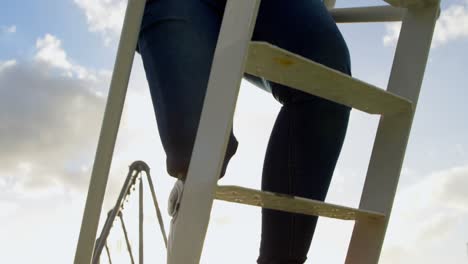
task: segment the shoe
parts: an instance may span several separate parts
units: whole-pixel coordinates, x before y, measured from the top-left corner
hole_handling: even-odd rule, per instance
[[[177,180],[169,196],[168,205],[168,214],[172,217],[174,218],[177,214],[179,208],[183,190],[184,184],[182,180]]]
[[[174,239],[173,237],[176,219],[177,219],[178,210],[180,205],[181,200],[184,186],[184,182],[181,180],[177,180],[169,196],[168,203],[168,214],[172,217],[170,227],[167,245],[167,249],[168,255],[170,255],[172,251],[172,244]]]

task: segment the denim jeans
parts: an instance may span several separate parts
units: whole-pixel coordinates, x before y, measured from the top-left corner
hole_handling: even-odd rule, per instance
[[[138,48],[143,60],[161,138],[167,157],[167,169],[169,174],[176,177],[187,172],[198,125],[226,0],[153,0],[146,6],[138,43]],[[249,75],[245,75],[246,79],[259,86],[268,85],[274,97],[282,106],[272,131],[265,156],[262,178],[262,189],[269,191],[321,200],[325,199],[346,132],[350,109],[345,106]],[[262,0],[252,40],[268,42],[347,74],[350,74],[350,59],[347,47],[334,21],[320,0]],[[318,217],[263,209],[260,254],[257,262],[261,264],[293,264],[305,262]],[[221,176],[223,176],[229,161],[236,151],[238,143],[232,131]]]

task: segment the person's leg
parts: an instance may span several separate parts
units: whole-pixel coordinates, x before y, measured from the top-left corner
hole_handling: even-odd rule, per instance
[[[206,91],[212,61],[219,31],[221,20],[218,13],[213,7],[202,0],[157,0],[148,4],[146,8],[138,44],[139,51],[142,57],[157,120],[160,135],[167,157],[167,170],[170,175],[176,177],[184,177],[188,169]],[[221,176],[224,175],[229,160],[237,150],[237,141],[231,131],[231,135]]]
[[[283,105],[278,116],[271,135],[265,158],[262,179],[263,190],[305,197],[318,200],[324,200],[343,144],[349,117],[349,108],[275,83],[269,83],[275,96]],[[350,75],[350,66],[348,50],[335,24],[322,4],[319,0],[300,0],[290,1],[271,0],[262,2],[253,40],[264,40]],[[318,217],[262,209],[262,233],[259,258],[257,262],[261,264],[299,264],[305,262]]]
[[[344,139],[349,113],[348,109],[329,102],[313,99],[295,103],[286,103],[282,108],[278,116],[270,139],[264,164],[262,183],[263,190],[294,195],[319,200],[324,200],[332,177],[334,168]],[[318,217],[287,213],[268,209],[262,209],[262,232],[259,263],[264,264],[297,264],[305,262]]]

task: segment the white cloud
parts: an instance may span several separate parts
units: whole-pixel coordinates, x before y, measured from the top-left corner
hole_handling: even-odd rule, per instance
[[[17,29],[15,25],[13,25],[9,27],[5,30],[9,33],[16,33]]]
[[[86,68],[78,64],[72,62],[68,57],[65,51],[62,46],[62,41],[55,36],[50,34],[46,34],[43,38],[39,38],[36,42],[36,48],[37,50],[34,58],[35,61],[48,67],[54,68],[60,71],[63,75],[80,79],[85,80],[93,81],[97,81],[109,78],[111,72],[107,71],[93,71]]]
[[[97,138],[104,104],[103,91],[107,90],[110,76],[108,71],[100,71],[90,70],[71,61],[61,46],[61,40],[52,35],[48,34],[36,41],[36,53],[32,61],[25,61],[18,63],[14,60],[0,62],[0,144],[2,148],[0,155],[0,178],[6,179],[0,188],[20,193],[26,188],[41,189],[49,192],[56,191],[49,189],[55,186],[83,187],[90,172],[82,168],[89,165]]]
[[[0,155],[1,177],[10,179],[4,189],[30,187],[48,187],[60,184],[72,186],[81,185],[86,180],[85,175],[78,169],[83,163],[87,164],[89,160],[88,156],[97,138],[99,124],[102,114],[104,99],[96,95],[89,87],[89,82],[77,79],[56,77],[50,75],[38,64],[19,63],[0,73],[0,97],[2,102],[0,106],[0,144],[2,148]]]
[[[379,263],[386,264],[407,263],[409,263],[408,260],[411,255],[412,250],[408,250],[400,246],[393,245],[387,248],[386,248],[382,251],[381,258]]]
[[[459,252],[459,248],[453,244],[466,240],[465,232],[463,223],[468,220],[468,195],[465,190],[468,185],[468,165],[440,170],[422,178],[418,183],[404,187],[397,194],[382,256],[382,263],[439,263],[445,257],[448,263],[460,263],[461,258],[465,258],[464,252]],[[438,253],[431,254],[435,248]]]
[[[102,34],[104,38],[106,44],[108,44],[117,37],[119,33],[122,26],[127,1],[119,0],[73,0],[85,13],[90,31],[93,32],[97,32]]]
[[[17,29],[16,25],[12,25],[10,26],[2,26],[1,29],[4,33],[9,34],[11,34],[16,33]]]
[[[446,214],[442,213],[428,218],[428,219],[421,227],[421,231],[419,232],[418,239],[422,241],[433,241],[439,239],[446,239],[449,234],[460,221],[462,218],[459,213]]]
[[[467,190],[468,184],[468,166],[461,167],[457,167],[435,174],[441,179],[441,183],[437,190],[436,189],[436,194],[440,197],[440,201],[447,206],[453,208],[461,210],[468,212],[468,194]]]
[[[93,70],[74,63],[62,46],[61,40],[51,34],[47,34],[36,41],[36,52],[32,61],[17,62],[16,60],[0,61],[0,147],[0,193],[4,190],[24,195],[34,189],[37,196],[39,191],[43,193],[60,192],[64,187],[84,190],[90,174],[91,164],[97,141],[105,100],[110,81],[111,73],[106,70]],[[126,168],[133,160],[142,159],[140,149],[150,153],[145,156],[155,158],[154,152],[148,151],[148,137],[154,143],[159,143],[148,89],[144,95],[139,94],[147,87],[141,60],[137,60],[131,77],[127,103],[134,105],[128,110],[124,110],[115,157],[115,171],[126,173]],[[121,177],[110,183],[110,189],[120,188]],[[140,122],[143,117],[150,119],[152,129],[148,129],[148,122]],[[136,117],[129,121],[126,115]],[[4,191],[3,196],[9,196]]]
[[[0,61],[0,72],[1,72],[6,69],[14,66],[17,64],[16,60],[9,60],[5,61]]]
[[[62,42],[56,37],[50,34],[46,34],[43,38],[39,38],[36,42],[37,54],[36,52],[35,59],[38,61],[43,62],[51,66],[59,68],[66,70],[71,70],[72,66],[67,57],[66,52],[62,48]]]
[[[76,64],[63,48],[59,39],[49,34],[42,37],[37,41],[37,49],[31,61],[19,60],[0,61],[0,201],[1,215],[6,217],[0,228],[0,237],[15,237],[7,243],[0,243],[5,252],[0,258],[1,263],[28,263],[38,258],[45,263],[69,263],[73,256],[82,215],[84,202],[104,108],[105,99],[101,94],[106,93],[109,86],[110,74],[105,70],[96,71]],[[157,161],[152,163],[153,173],[159,178],[155,188],[159,191],[166,192],[164,197],[168,196],[170,178],[157,175],[165,171],[165,158],[155,155],[163,151],[158,140],[157,130],[151,105],[141,62],[138,59],[131,76],[127,103],[132,105],[128,112],[124,110],[112,167],[103,211],[104,215],[116,199],[131,161],[138,159]],[[58,249],[58,254],[47,254],[46,245],[52,245]],[[163,189],[160,179],[167,182]],[[130,123],[127,116],[133,117]],[[67,240],[61,236],[72,238]],[[29,253],[20,255],[25,251]]]
[[[442,11],[436,25],[433,38],[432,47],[438,47],[453,41],[468,37],[468,11],[467,2],[460,4],[455,4]],[[398,40],[401,27],[401,22],[395,22],[385,24],[386,32],[383,38],[383,42],[384,46],[394,46]]]
[[[468,8],[466,4],[462,5],[455,5],[451,6],[442,13],[437,23],[437,27],[434,36],[434,41],[436,45],[441,45],[453,40],[468,37]]]
[[[387,31],[385,36],[383,38],[383,42],[385,46],[388,46],[395,45],[398,40],[399,35],[401,27],[401,23],[399,22],[396,22],[392,23],[386,23],[385,25],[386,31]]]

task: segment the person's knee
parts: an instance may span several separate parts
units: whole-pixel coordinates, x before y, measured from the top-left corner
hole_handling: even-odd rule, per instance
[[[166,147],[166,151],[167,159],[166,157],[167,172],[170,176],[184,180],[187,175],[190,163],[193,150],[194,142],[184,142],[181,140],[176,140],[175,142]],[[229,162],[236,152],[238,147],[238,142],[234,135],[231,132],[230,140],[229,140],[220,175],[220,179],[224,176]],[[213,166],[216,164],[212,164]]]
[[[292,104],[301,105],[306,108],[312,111],[319,110],[333,111],[344,112],[348,112],[352,109],[347,106],[319,97],[308,93],[291,88],[273,83],[272,87],[272,91],[273,95],[279,102],[285,106],[292,105]]]

